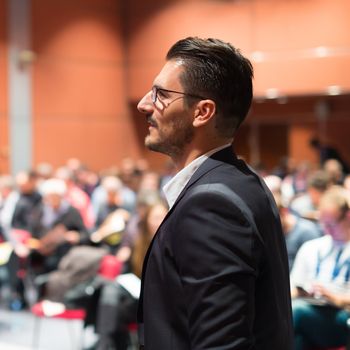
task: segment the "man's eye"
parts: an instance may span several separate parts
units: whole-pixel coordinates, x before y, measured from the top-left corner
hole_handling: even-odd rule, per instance
[[[165,93],[161,90],[158,90],[158,95],[157,93],[158,97],[158,98],[162,99],[167,97]]]

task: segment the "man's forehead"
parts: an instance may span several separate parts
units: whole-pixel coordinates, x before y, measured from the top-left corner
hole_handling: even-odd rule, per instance
[[[341,211],[335,204],[329,203],[322,203],[320,207],[320,211],[322,216],[325,217],[338,217]]]
[[[167,61],[159,73],[154,80],[153,85],[165,88],[170,88],[181,87],[180,78],[180,76],[184,69],[184,61],[180,59],[176,59],[178,60],[171,60]]]

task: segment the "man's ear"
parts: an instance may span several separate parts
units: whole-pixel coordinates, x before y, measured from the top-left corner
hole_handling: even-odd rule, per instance
[[[216,112],[216,105],[214,101],[209,99],[205,100],[202,100],[198,102],[195,108],[194,113],[193,126],[195,127],[199,127],[204,125],[210,122],[214,116]]]

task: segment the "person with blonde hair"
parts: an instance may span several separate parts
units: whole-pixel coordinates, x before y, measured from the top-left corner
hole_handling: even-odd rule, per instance
[[[325,232],[324,236],[304,243],[297,254],[291,274],[291,281],[293,301],[293,313],[296,344],[295,350],[302,350],[317,346],[323,348],[345,346],[347,339],[347,321],[350,316],[350,223],[349,197],[344,188],[337,186],[333,186],[325,192],[321,198],[319,207],[320,215],[320,222]]]

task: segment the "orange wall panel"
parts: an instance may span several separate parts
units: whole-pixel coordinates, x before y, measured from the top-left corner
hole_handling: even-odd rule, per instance
[[[139,155],[136,137],[131,125],[125,91],[126,84],[124,71],[125,65],[124,43],[121,36],[122,28],[118,2],[103,0],[46,2],[42,0],[33,0],[33,48],[37,55],[37,59],[33,66],[34,144],[34,162],[49,161],[56,165],[61,164],[68,158],[73,156],[80,158],[88,165],[96,169],[107,167],[127,156],[135,157]]]
[[[123,98],[123,81],[124,77],[122,68],[118,65],[111,66],[102,64],[96,65],[67,62],[63,61],[57,62],[51,62],[39,59],[37,69],[35,66],[34,85],[34,91],[39,93],[34,95],[34,102],[36,115],[40,118],[53,116],[62,117],[79,117],[83,116],[97,118],[109,116],[111,118],[116,120],[116,116],[126,114],[126,104]]]
[[[8,172],[9,162],[8,156],[9,152],[9,142],[8,131],[9,127],[8,122],[8,82],[7,75],[8,77],[7,54],[8,54],[7,47],[7,19],[6,15],[7,11],[6,0],[0,0],[0,174]]]
[[[297,0],[284,1],[276,0],[268,0],[264,1],[254,1],[254,15],[252,19],[254,27],[253,38],[254,51],[258,51],[263,54],[262,61],[254,62],[255,70],[255,95],[264,95],[268,88],[278,88],[283,94],[295,95],[325,93],[328,86],[335,85],[341,86],[344,91],[350,91],[350,74],[347,68],[350,64],[350,2],[346,0],[336,0],[332,1],[324,0],[301,1]],[[316,51],[319,47],[324,47],[326,51]]]
[[[304,49],[321,46],[340,47],[350,45],[350,39],[349,34],[350,28],[349,16],[350,10],[350,2],[347,0],[311,0],[307,1],[293,0],[284,1],[282,0],[265,0],[263,1],[255,0],[252,20],[255,24],[254,37],[254,49],[264,51],[289,51]]]
[[[296,123],[289,126],[289,156],[293,159],[298,163],[306,160],[317,167],[319,161],[317,152],[309,146],[309,142],[312,137],[315,136],[315,132],[317,131],[317,127],[316,123],[310,123],[306,124],[300,123]]]
[[[318,165],[319,160],[319,156],[318,152],[309,146],[309,140],[315,136],[319,136],[318,127],[316,123],[295,123],[289,127],[289,153],[292,158],[299,162],[307,159],[312,164]],[[335,117],[333,120],[332,116],[326,123],[325,133],[324,137],[320,137],[321,141],[324,138],[324,142],[331,146],[336,148],[347,163],[350,165],[350,158],[348,150],[350,149],[350,140],[349,138],[350,122],[349,118],[339,118]]]
[[[288,126],[283,124],[268,124],[264,125],[259,125],[259,135],[260,161],[265,167],[268,171],[272,171],[280,162],[281,158],[288,154],[288,140],[287,136],[288,132]]]
[[[172,2],[166,6],[160,7],[158,11],[154,11],[148,16],[137,7],[138,3],[130,9],[131,17],[129,30],[131,34],[128,41],[129,59],[129,95],[132,101],[138,99],[149,89],[155,76],[164,64],[165,56],[170,46],[178,40],[187,36],[218,37],[231,42],[246,54],[251,51],[251,9],[250,2],[229,3],[208,1],[182,1]]]
[[[124,157],[146,157],[154,167],[160,168],[166,158],[145,150],[143,142],[147,130],[145,122],[136,110],[136,102],[150,89],[153,79],[163,65],[166,52],[175,41],[186,36],[219,37],[232,43],[253,59],[255,70],[255,96],[263,96],[268,88],[277,88],[283,95],[323,95],[329,85],[339,85],[346,91],[350,91],[350,2],[346,0],[273,0],[225,1],[199,0],[129,0],[94,0],[56,1],[32,0],[32,48],[38,56],[32,67],[33,125],[33,140],[34,162],[49,161],[56,165],[63,164],[68,157],[75,156],[97,170],[119,162]],[[266,159],[269,167],[289,147],[290,155],[298,160],[308,159],[313,162],[318,158],[308,145],[308,140],[315,133],[316,123],[313,105],[305,107],[288,102],[284,107],[272,106],[255,108],[258,114],[251,116],[266,125],[260,127],[261,155]],[[8,121],[6,0],[0,0],[0,173],[8,169]],[[347,108],[332,111],[327,131],[331,140],[336,140],[342,153],[350,148],[346,131],[349,129]],[[282,123],[288,127],[288,142],[284,143],[281,136],[275,149],[265,139],[271,139],[269,124],[280,124],[273,130],[286,130]],[[245,139],[249,134],[249,125],[237,137],[237,148],[248,158],[249,145]],[[322,46],[329,48],[328,57],[318,57],[315,48]]]
[[[350,65],[350,53],[348,57],[329,57],[325,58],[302,60],[295,59],[275,61],[273,60],[254,64],[255,71],[254,88],[255,96],[264,96],[268,88],[274,88],[278,89],[279,93],[283,95],[299,95],[318,94],[322,95],[327,94],[327,87],[337,85],[343,89],[343,92],[350,92],[350,72],[348,68]]]
[[[95,0],[83,1],[58,1],[32,0],[33,4],[33,32],[34,48],[46,56],[52,56],[52,60],[68,59],[85,61],[99,63],[102,59],[112,63],[116,61],[120,63],[123,58],[123,52],[120,35],[120,24],[118,2],[114,1],[102,1]]]
[[[130,89],[129,94],[131,100],[137,100],[148,90],[156,73],[162,67],[167,49],[178,39],[191,35],[218,37],[231,42],[252,58],[256,70],[255,81],[256,95],[264,95],[268,88],[277,88],[283,93],[293,95],[323,93],[329,85],[340,85],[344,91],[350,91],[350,81],[348,68],[350,61],[350,6],[349,0],[311,0],[307,1],[293,0],[259,0],[223,2],[205,1],[165,1],[159,5],[159,0],[149,1],[154,6],[139,8],[139,1],[132,1],[129,10],[129,40],[128,45],[130,65],[129,70]],[[316,48],[323,46],[329,49],[326,57],[320,57]]]
[[[84,123],[80,121],[59,121],[55,119],[41,122],[36,128],[36,133],[40,135],[40,143],[43,147],[35,160],[39,163],[49,161],[56,167],[65,164],[67,159],[73,157],[78,157],[85,164],[97,171],[103,169],[119,164],[121,159],[125,157],[130,157],[135,159],[139,158],[139,153],[129,146],[129,141],[128,132],[121,133],[120,129],[129,131],[129,123],[123,122],[117,124],[111,120],[97,121],[91,121]],[[95,130],[99,130],[98,134]]]

